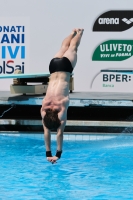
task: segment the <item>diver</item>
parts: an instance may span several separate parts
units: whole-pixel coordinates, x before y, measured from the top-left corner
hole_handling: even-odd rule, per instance
[[[53,164],[59,159],[60,159],[62,153],[63,139],[63,134],[66,123],[67,117],[67,111],[69,104],[69,83],[71,74],[76,64],[77,60],[77,50],[80,43],[81,39],[84,29],[74,29],[68,37],[63,40],[62,44],[60,49],[54,57],[50,62],[49,67],[50,74],[50,78],[47,90],[46,95],[43,100],[42,104],[41,111],[42,122],[44,130],[44,134],[47,160]],[[57,130],[57,148],[56,155],[52,157],[51,148],[51,131],[53,130]]]

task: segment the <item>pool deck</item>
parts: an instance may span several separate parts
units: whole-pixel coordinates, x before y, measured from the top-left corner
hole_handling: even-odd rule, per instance
[[[133,93],[124,93],[118,92],[120,93],[104,92],[72,92],[74,93],[70,93],[70,102],[69,106],[80,107],[93,105],[102,106],[122,106],[133,107]],[[42,101],[45,95],[13,95],[8,91],[0,91],[0,105],[11,105],[12,103],[18,105],[42,105]]]
[[[69,106],[72,107],[87,107],[91,106],[106,107],[127,107],[133,108],[133,93],[122,93],[102,92],[103,93],[97,92],[72,92],[74,93],[70,93],[70,102]],[[42,101],[45,95],[13,95],[8,91],[0,91],[0,106],[5,105],[19,105],[21,106],[26,105],[34,106],[38,105],[40,106],[42,105]],[[118,127],[119,128],[121,133],[124,128],[129,128],[133,127],[133,122],[131,121],[101,121],[85,121],[81,119],[80,121],[76,120],[68,120],[66,126],[67,127],[77,127],[75,128],[82,127],[89,127],[89,131],[91,132],[91,130],[95,128],[98,133],[98,129],[96,129],[96,127],[104,128],[108,128],[113,127],[115,128],[114,133]],[[26,128],[29,124],[30,127],[40,126],[41,127],[42,125],[40,120],[12,119],[5,119],[1,118],[0,121],[0,126],[3,127],[3,125],[8,126],[14,125],[14,127],[19,124],[21,126],[25,126]],[[107,133],[106,129],[103,130]],[[32,129],[29,130],[32,131]],[[78,130],[77,128],[76,131]]]

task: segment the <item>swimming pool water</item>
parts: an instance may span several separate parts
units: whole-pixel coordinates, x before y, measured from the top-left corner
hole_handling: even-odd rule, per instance
[[[64,141],[64,145],[62,158],[57,162],[59,163],[53,165],[46,161],[44,143],[43,139],[26,137],[19,135],[0,135],[0,200],[9,200],[7,199],[16,200],[40,200],[44,199],[49,200],[53,199],[56,200],[94,200],[96,199],[101,200],[110,199],[108,200],[121,199],[133,199],[133,136],[119,136],[108,140],[84,141]],[[54,153],[56,149],[56,141],[52,141],[52,149]]]

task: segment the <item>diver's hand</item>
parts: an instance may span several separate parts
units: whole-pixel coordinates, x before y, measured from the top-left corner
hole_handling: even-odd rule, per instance
[[[47,157],[47,160],[53,164],[58,163],[56,162],[59,158],[55,156],[51,157]]]

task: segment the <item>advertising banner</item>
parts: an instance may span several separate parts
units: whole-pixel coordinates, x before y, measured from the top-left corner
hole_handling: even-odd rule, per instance
[[[28,60],[29,60],[28,57],[29,56],[27,50],[28,52],[29,32],[29,27],[27,23],[27,19],[23,18],[3,18],[1,19],[0,17],[0,74],[10,74],[14,73],[15,70],[18,69],[22,71],[22,73],[28,72],[29,71],[28,68],[29,67]]]
[[[121,32],[127,30],[133,26],[133,10],[113,10],[105,12],[98,17],[95,22],[93,27],[93,31],[95,31],[100,32],[98,31],[107,32]]]
[[[97,74],[92,81],[91,86],[92,89],[97,90],[98,87],[100,89],[98,90],[107,91],[105,92],[112,91],[121,91],[122,88],[125,88],[125,92],[130,92],[132,90],[133,80],[133,70],[118,70],[112,69],[114,70],[109,69],[107,70],[101,70],[100,73]]]
[[[98,46],[95,50],[93,54],[92,60],[95,61],[121,61],[125,60],[129,58],[133,55],[133,40],[111,40],[104,42]]]
[[[133,68],[132,64],[126,63],[126,61],[132,57],[133,55],[133,40],[131,39],[126,39],[127,38],[127,34],[125,34],[125,39],[116,39],[112,39],[115,37],[113,36],[118,37],[115,33],[116,32],[120,32],[119,37],[120,37],[122,31],[128,31],[128,29],[132,28],[133,24],[133,10],[111,10],[103,13],[99,15],[99,17],[95,20],[92,31],[97,33],[102,32],[107,32],[106,37],[108,34],[108,40],[104,41],[97,45],[92,55],[92,62],[97,61],[94,65],[100,65],[100,69],[93,78],[91,84],[91,89],[92,91],[121,92],[132,92],[133,90],[132,86],[133,84]],[[103,69],[100,63],[100,62],[106,62],[106,68],[104,67],[105,65],[103,64]],[[108,32],[115,32],[113,33],[111,38],[109,33]],[[122,61],[125,61],[125,66],[123,68]],[[115,63],[117,62],[118,64]],[[117,67],[114,66],[116,65]]]
[[[18,69],[19,71],[20,69],[22,73],[28,73],[29,71],[29,32],[30,34],[29,25],[29,19],[24,17],[16,17],[18,18],[12,17],[1,17],[0,20],[0,76],[6,74],[12,74]],[[8,89],[12,80],[1,80],[2,83],[3,81],[3,86],[6,86],[8,83]]]
[[[18,4],[17,0],[8,1],[8,6],[3,2],[1,0],[0,17],[0,75],[9,74],[14,73],[15,69],[19,69],[24,73],[48,73],[49,69],[49,63],[54,56],[60,49],[63,40],[68,36],[69,36],[74,28],[83,28],[84,32],[77,52],[77,63],[73,71],[74,77],[74,92],[91,92],[96,91],[101,92],[105,91],[110,92],[133,92],[132,83],[133,79],[133,5],[132,0],[127,1],[113,1],[101,0],[98,5],[98,0],[89,1],[81,0],[47,1],[39,0],[41,1],[24,0]],[[0,80],[0,90],[9,90],[10,83],[12,83],[12,80]],[[20,7],[23,12],[20,12]]]

